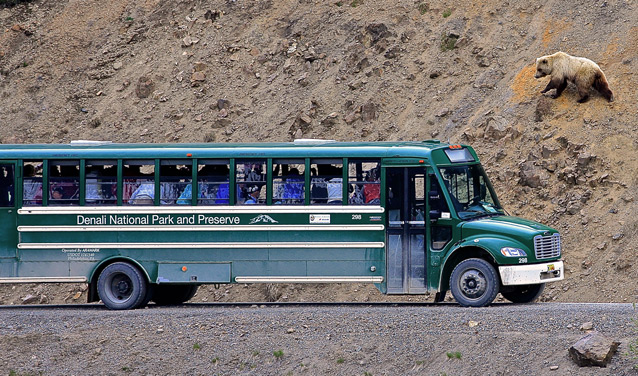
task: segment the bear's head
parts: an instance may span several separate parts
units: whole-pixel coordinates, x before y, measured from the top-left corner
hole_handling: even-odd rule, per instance
[[[548,56],[542,56],[544,57],[537,58],[536,61],[536,72],[534,77],[538,79],[546,76],[552,73],[552,61],[550,57]]]

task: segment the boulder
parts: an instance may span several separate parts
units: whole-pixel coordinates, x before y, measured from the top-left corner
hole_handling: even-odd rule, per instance
[[[620,344],[620,342],[613,341],[596,331],[593,331],[582,338],[569,348],[569,354],[574,362],[581,367],[588,366],[595,366],[606,367]]]

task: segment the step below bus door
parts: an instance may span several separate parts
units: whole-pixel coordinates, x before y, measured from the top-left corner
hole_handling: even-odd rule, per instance
[[[17,246],[17,228],[16,205],[16,162],[12,161],[0,161],[0,235],[0,266],[0,277],[10,275],[13,271],[13,264],[8,262],[15,261]]]
[[[426,292],[426,258],[425,201],[426,167],[394,167],[386,169],[386,209],[388,214],[387,231],[387,294],[422,294]]]

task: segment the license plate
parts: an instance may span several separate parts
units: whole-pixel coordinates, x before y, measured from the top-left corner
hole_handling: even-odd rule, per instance
[[[547,267],[547,271],[550,272],[555,271],[555,267],[554,264],[549,264]]]

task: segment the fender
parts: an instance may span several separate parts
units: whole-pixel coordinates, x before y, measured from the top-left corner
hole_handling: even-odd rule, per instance
[[[442,291],[442,287],[447,287],[450,274],[456,265],[461,261],[468,258],[479,258],[484,259],[494,265],[519,264],[519,258],[502,256],[500,249],[504,247],[512,247],[524,250],[528,256],[534,255],[534,252],[517,240],[503,236],[494,235],[489,237],[475,236],[467,238],[454,245],[443,261],[439,281],[438,291]]]
[[[89,283],[93,283],[95,277],[99,277],[98,271],[100,271],[109,264],[119,261],[131,263],[132,264],[139,268],[145,276],[147,281],[150,281],[150,277],[146,269],[136,260],[129,257],[120,256],[114,256],[107,258],[103,260],[94,268],[89,277]]]

